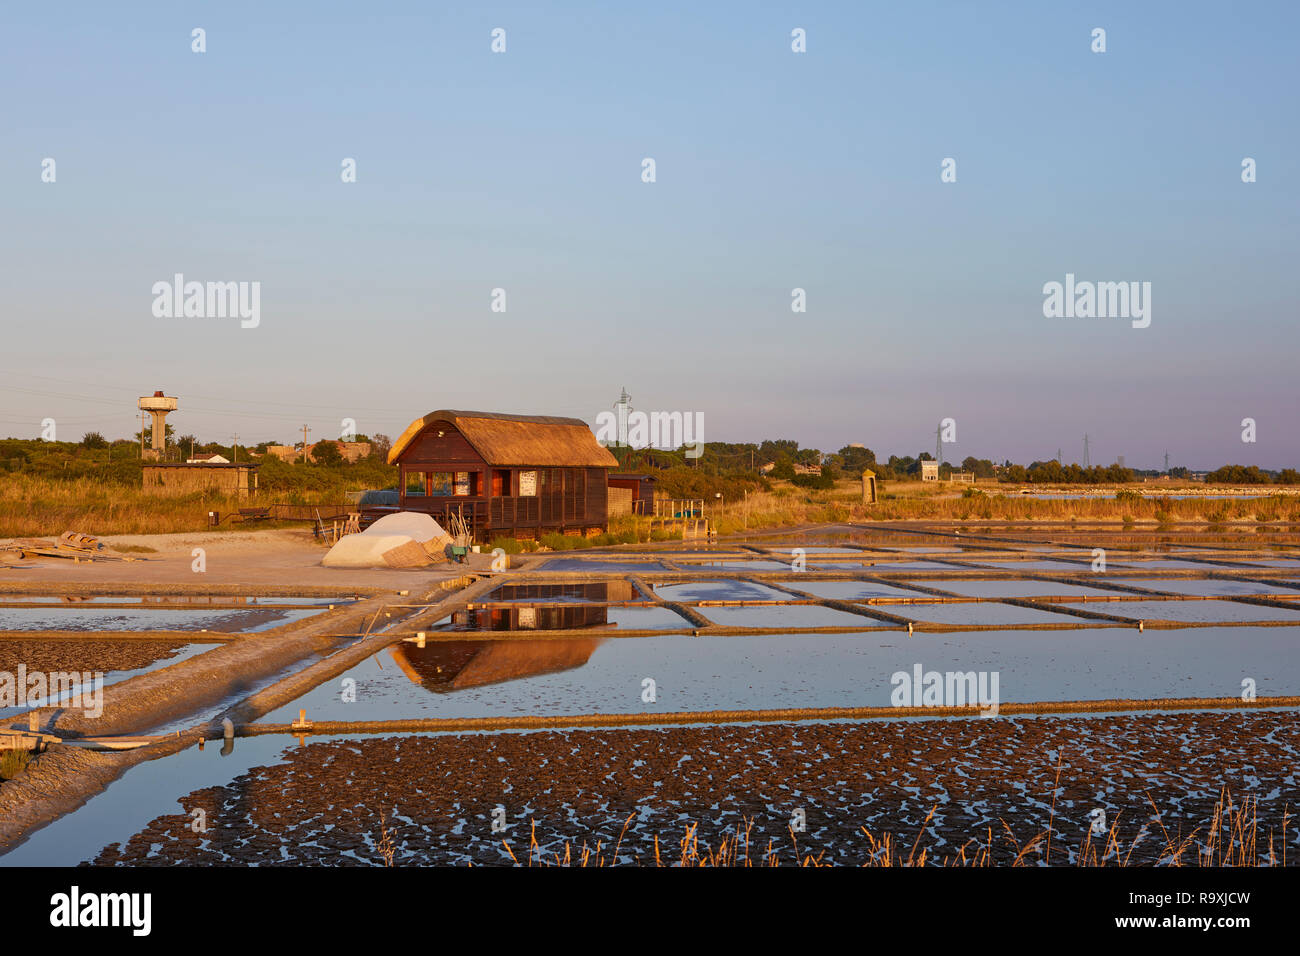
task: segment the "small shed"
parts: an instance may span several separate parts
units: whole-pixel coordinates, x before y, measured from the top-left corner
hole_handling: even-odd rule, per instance
[[[864,469],[862,476],[862,504],[873,504],[877,502],[877,478],[874,472],[868,469]]]
[[[147,494],[176,496],[209,491],[232,497],[249,498],[257,493],[257,464],[241,462],[235,463],[149,463],[143,464],[143,491]]]
[[[388,461],[399,466],[400,508],[430,514],[445,528],[451,531],[451,515],[461,515],[477,539],[500,535],[533,537],[548,532],[577,534],[602,532],[608,528],[608,474],[618,463],[611,453],[599,444],[587,424],[580,419],[440,409],[412,422],[391,446]]]
[[[611,513],[640,513],[642,509],[638,502],[643,501],[650,502],[654,501],[654,487],[657,480],[655,476],[644,473],[610,473],[608,477]],[[615,509],[615,501],[621,502]]]

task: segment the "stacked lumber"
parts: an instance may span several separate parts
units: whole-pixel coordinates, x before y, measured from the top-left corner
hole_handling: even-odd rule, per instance
[[[70,530],[64,532],[57,541],[34,538],[19,538],[0,549],[5,558],[0,560],[0,564],[14,560],[15,554],[19,560],[34,557],[47,557],[78,560],[89,560],[133,561],[138,559],[125,556],[103,554],[103,544],[96,536]]]
[[[59,546],[84,551],[96,551],[101,550],[103,546],[97,537],[83,533],[69,530],[60,535]]]

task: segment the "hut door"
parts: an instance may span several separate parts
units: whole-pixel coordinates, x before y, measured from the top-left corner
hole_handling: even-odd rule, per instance
[[[584,471],[576,469],[564,469],[563,516],[565,523],[582,521],[582,512],[585,500]]]

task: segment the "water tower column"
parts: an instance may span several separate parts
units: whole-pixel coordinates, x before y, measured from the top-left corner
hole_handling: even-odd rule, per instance
[[[152,460],[162,459],[165,448],[165,420],[168,413],[177,409],[179,403],[175,397],[164,396],[163,391],[157,391],[151,396],[140,397],[137,408],[150,414],[152,422],[151,448],[145,452],[145,457]]]

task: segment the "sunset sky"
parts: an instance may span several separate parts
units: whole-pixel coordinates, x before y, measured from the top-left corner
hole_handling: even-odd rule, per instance
[[[0,282],[6,334],[0,353],[0,435],[35,438],[49,416],[67,441],[93,430],[125,438],[138,426],[135,398],[160,389],[180,399],[175,432],[228,443],[332,436],[344,417],[389,436],[436,407],[575,416],[592,423],[627,387],[636,409],[703,412],[706,441],[788,438],[829,451],[860,441],[882,456],[932,450],[938,420],[955,418],[958,438],[945,457],[1080,460],[1087,432],[1093,463],[1162,464],[1300,466],[1296,362],[1300,347],[1296,261],[1300,198],[1300,7],[1292,3],[936,4],[485,4],[450,12],[426,3],[79,3],[6,6],[0,14],[0,78],[7,93],[0,155]],[[1152,324],[1139,330],[1122,318],[1045,318],[1043,286],[1071,273],[1081,281],[1151,282]],[[187,280],[260,282],[260,324],[242,329],[238,318],[155,318],[151,286],[181,273]],[[1245,417],[1257,420],[1258,443],[1240,441]],[[807,313],[791,312],[792,289],[806,289]],[[957,182],[939,181],[944,158],[956,159]],[[807,53],[791,51],[792,29],[806,30]],[[1257,182],[1242,183],[1243,158],[1257,161]],[[356,159],[357,182],[341,182],[343,159]],[[206,53],[191,52],[193,28],[206,30]],[[491,311],[493,289],[506,289],[507,311]],[[506,53],[489,49],[496,27],[506,30]],[[656,182],[641,181],[645,157],[656,160]],[[1091,52],[1096,27],[1106,29],[1106,52]],[[55,159],[56,182],[42,182],[44,159]]]

